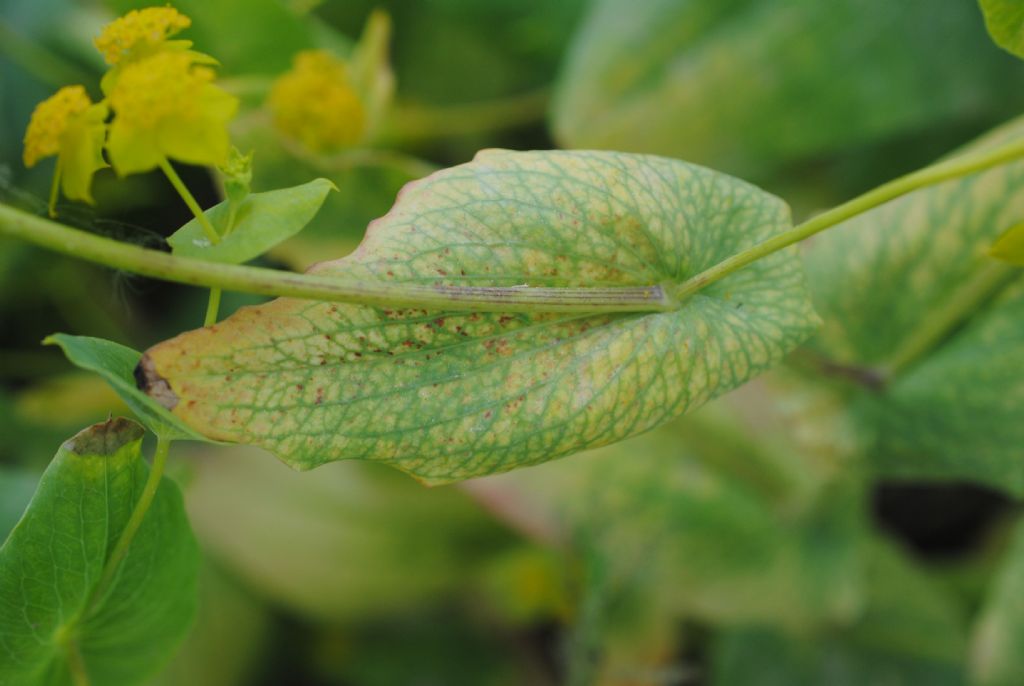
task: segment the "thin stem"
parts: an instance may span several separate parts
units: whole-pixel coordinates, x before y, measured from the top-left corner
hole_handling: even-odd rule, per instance
[[[212,244],[219,244],[220,236],[207,217],[197,202],[166,158],[163,158],[160,163],[160,168],[189,208],[199,223],[205,234]]]
[[[90,686],[91,684],[86,665],[77,640],[72,638],[64,646],[67,659],[68,670],[72,678],[72,683],[76,686]]]
[[[407,284],[311,274],[301,274],[247,266],[224,264],[177,256],[97,236],[0,203],[0,235],[8,235],[64,254],[150,277],[191,285],[271,296],[281,296],[394,308],[411,307],[426,309],[456,311],[593,313],[670,311],[678,308],[678,303],[669,296],[661,285],[596,288],[472,287]]]
[[[908,368],[944,340],[981,305],[1010,280],[1018,276],[1020,272],[1016,267],[982,257],[987,263],[958,289],[939,311],[924,320],[909,338],[897,349],[883,369],[883,378],[890,379]]]
[[[405,284],[291,273],[182,258],[100,237],[0,204],[0,235],[10,235],[56,251],[150,277],[194,285],[221,288],[249,293],[355,303],[373,306],[511,312],[573,312],[580,313],[666,311],[677,309],[683,299],[757,260],[914,190],[977,172],[1024,156],[1024,140],[1018,140],[988,152],[955,158],[896,179],[717,264],[669,291],[662,285],[613,288],[472,287]]]
[[[768,255],[783,249],[827,229],[912,191],[997,166],[1024,156],[1024,140],[1018,140],[986,152],[962,156],[943,161],[891,181],[849,201],[816,216],[811,219],[729,258],[687,280],[673,294],[680,301],[709,285]]]
[[[125,556],[150,507],[161,482],[169,451],[171,440],[158,436],[150,471],[142,491],[114,548],[106,562],[100,579],[90,595],[90,599],[86,606],[87,610],[104,596],[115,579],[119,567]]]
[[[222,288],[210,288],[208,304],[204,320],[204,326],[211,326],[216,323],[222,294]]]
[[[178,193],[192,212],[212,245],[220,243],[221,237],[188,189],[166,158],[162,158],[160,164],[161,168]],[[216,322],[221,298],[221,290],[217,288],[212,288],[209,295],[207,310],[204,320],[204,326],[210,326]]]

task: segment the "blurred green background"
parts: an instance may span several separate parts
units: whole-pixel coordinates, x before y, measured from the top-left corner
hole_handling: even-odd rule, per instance
[[[942,303],[972,268],[964,256],[1024,214],[1024,170],[1016,168],[974,187],[971,213],[941,194],[916,197],[921,212],[876,216],[877,231],[817,242],[806,251],[811,284],[826,327],[788,366],[682,420],[626,443],[509,474],[430,490],[385,467],[345,462],[298,474],[255,449],[175,446],[172,465],[205,555],[200,616],[191,636],[158,683],[164,686],[555,684],[1024,684],[1024,529],[1017,525],[1024,466],[1024,297],[1018,281],[978,302],[978,314],[939,346],[907,383],[880,393],[832,372],[856,370]],[[232,135],[239,148],[255,150],[254,191],[328,177],[340,187],[307,230],[259,260],[263,265],[296,269],[352,251],[370,220],[385,213],[403,184],[436,168],[467,162],[479,148],[601,148],[679,157],[754,181],[789,201],[798,220],[935,159],[1022,112],[1024,66],[991,44],[975,0],[396,0],[180,0],[171,3],[194,21],[185,36],[221,61],[220,82],[244,101]],[[111,271],[0,239],[0,538],[13,526],[58,444],[87,424],[126,410],[98,378],[81,374],[39,340],[55,331],[109,338],[140,349],[200,324],[206,293]],[[43,213],[53,163],[24,169],[20,140],[34,106],[64,84],[83,83],[95,99],[104,65],[90,43],[106,22],[140,1],[1,0],[0,28],[0,200]],[[301,50],[324,47],[345,59],[374,8],[390,15],[395,95],[369,139],[330,156],[297,149],[274,130],[265,103],[268,90]],[[62,222],[155,249],[191,215],[159,173],[118,179],[107,169],[95,178],[95,207],[61,202]],[[178,167],[203,206],[219,201],[217,182],[205,169]],[[965,235],[961,252],[939,258],[926,246]],[[226,293],[223,314],[255,299]],[[931,290],[904,276],[916,269],[940,285]],[[904,257],[878,245],[908,235]]]

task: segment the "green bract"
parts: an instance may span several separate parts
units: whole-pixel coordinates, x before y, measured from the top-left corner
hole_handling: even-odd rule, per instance
[[[255,258],[302,230],[319,210],[329,192],[336,188],[331,181],[321,178],[299,186],[249,195],[239,203],[229,229],[230,203],[227,199],[206,211],[206,215],[223,237],[219,243],[212,246],[196,218],[190,221],[167,239],[175,254],[218,262],[238,264]]]
[[[295,467],[308,468],[334,459],[357,458],[389,462],[429,482],[449,481],[539,462],[642,432],[746,381],[775,362],[808,336],[816,324],[796,252],[790,248],[765,258],[664,313],[601,316],[443,312],[283,300],[242,311],[214,327],[188,333],[150,349],[144,360],[144,385],[189,426],[211,438],[262,445]],[[418,284],[576,287],[678,284],[739,251],[791,227],[787,207],[776,198],[731,177],[670,159],[611,153],[485,151],[471,163],[446,170],[405,187],[391,213],[371,225],[366,240],[351,257],[317,266],[314,273]]]
[[[987,28],[997,44],[1018,57],[1024,57],[1024,4],[1017,0],[978,0],[983,11]]]
[[[180,493],[170,481],[162,481],[150,509],[109,587],[99,587],[108,557],[119,538],[150,471],[139,455],[143,428],[125,419],[114,419],[82,431],[63,445],[46,471],[25,514],[0,550],[0,681],[3,686],[50,686],[78,684],[84,674],[94,686],[129,686],[142,683],[161,668],[187,630],[194,614],[198,550],[184,514]]]

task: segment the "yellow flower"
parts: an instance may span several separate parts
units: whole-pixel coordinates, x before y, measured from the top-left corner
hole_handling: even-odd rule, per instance
[[[196,65],[194,56],[188,52],[162,51],[123,65],[107,96],[115,116],[111,124],[107,150],[112,165],[119,175],[145,171],[156,167],[167,157],[193,164],[216,166],[226,162],[230,148],[227,125],[237,110],[238,100],[213,84],[214,72],[209,67]]]
[[[322,49],[299,52],[293,60],[293,68],[275,81],[269,97],[269,104],[276,127],[285,135],[298,141],[311,150],[319,152],[353,145],[362,141],[367,126],[363,104],[351,81],[346,64]]]
[[[107,166],[102,157],[102,150],[106,134],[107,107],[104,103],[93,104],[82,86],[63,87],[54,95],[36,106],[25,134],[23,159],[26,166],[32,167],[42,158],[58,155],[54,184],[59,183],[65,197],[92,202],[90,187],[93,174],[99,169]],[[55,197],[51,197],[51,215]]]
[[[140,10],[133,10],[107,25],[99,37],[95,39],[94,43],[109,65],[116,65],[127,58],[143,56],[164,46],[169,38],[191,25],[191,20],[171,7],[152,7]],[[187,41],[174,41],[171,45],[188,47],[192,44]]]

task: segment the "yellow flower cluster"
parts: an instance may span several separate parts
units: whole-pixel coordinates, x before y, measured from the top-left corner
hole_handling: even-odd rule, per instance
[[[213,69],[195,64],[189,54],[181,52],[159,52],[125,66],[107,96],[115,116],[111,124],[107,151],[116,172],[121,175],[153,169],[167,156],[191,164],[218,165],[226,162],[230,148],[227,124],[237,111],[238,101],[214,85]]]
[[[92,175],[99,169],[107,166],[103,159],[102,150],[104,144],[107,109],[103,103],[93,104],[82,86],[70,86],[63,88],[35,108],[24,139],[23,159],[26,166],[31,167],[44,157],[58,155],[57,171],[54,178],[54,191],[59,187],[67,198],[92,202],[90,188]],[[51,194],[50,213],[54,213],[55,194]]]
[[[239,102],[214,84],[213,58],[191,50],[191,41],[168,39],[191,24],[190,19],[168,6],[131,11],[108,25],[94,43],[111,67],[100,84],[107,99],[93,105],[82,86],[66,87],[38,106],[32,116],[25,137],[24,161],[29,167],[45,156],[58,156],[55,178],[67,197],[91,202],[89,189],[94,171],[105,166],[103,149],[118,175],[147,171],[174,159],[194,164],[219,165],[226,161],[230,147],[227,126],[236,111]],[[50,197],[52,214],[55,197]]]
[[[34,110],[30,123],[25,135],[23,159],[26,166],[33,167],[39,159],[59,154],[60,148],[60,141],[72,121],[89,108],[93,104],[82,86],[62,87],[56,94],[38,104]]]
[[[351,81],[346,64],[325,50],[311,50],[298,53],[293,60],[293,68],[274,82],[269,98],[269,105],[275,125],[285,135],[298,141],[311,150],[323,152],[358,143],[363,137],[366,120],[362,102]]]
[[[191,20],[171,7],[154,7],[140,10],[133,10],[108,25],[94,43],[109,65],[116,65],[126,58],[140,53],[159,49],[166,40],[191,25]]]

